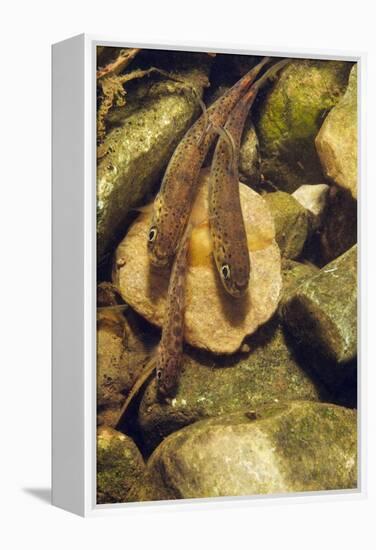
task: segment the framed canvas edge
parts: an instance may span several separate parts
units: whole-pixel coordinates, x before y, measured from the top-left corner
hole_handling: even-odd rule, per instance
[[[84,233],[84,317],[85,321],[84,332],[85,336],[84,349],[84,381],[85,463],[84,470],[85,478],[84,515],[91,517],[128,512],[139,513],[146,509],[155,511],[162,510],[167,506],[175,510],[190,509],[200,507],[211,508],[221,506],[228,507],[272,504],[288,504],[300,502],[323,502],[352,499],[357,500],[367,498],[366,425],[367,412],[366,385],[366,370],[365,359],[366,355],[365,324],[366,303],[364,299],[364,290],[366,286],[366,273],[364,268],[367,248],[366,225],[366,188],[365,142],[366,66],[367,56],[366,52],[353,52],[287,48],[280,48],[272,46],[256,46],[211,42],[192,42],[136,43],[95,35],[85,34],[85,122]],[[266,495],[197,499],[189,499],[178,501],[139,502],[100,505],[96,504],[96,237],[96,101],[95,95],[96,52],[96,45],[124,47],[140,47],[158,49],[202,51],[215,51],[219,53],[233,53],[253,55],[268,55],[285,57],[351,61],[358,63],[358,244],[358,337],[359,360],[358,377],[358,485],[355,489],[301,493],[290,493],[282,495]]]

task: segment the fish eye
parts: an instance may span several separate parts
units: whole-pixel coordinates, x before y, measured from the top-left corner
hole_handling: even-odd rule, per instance
[[[149,242],[153,242],[156,238],[157,234],[157,230],[156,227],[152,227],[149,232],[148,237]]]
[[[221,268],[221,272],[224,279],[224,280],[228,280],[230,277],[230,268],[228,264],[223,264]]]
[[[162,374],[161,370],[157,370],[156,375],[158,380],[160,380],[162,375]]]

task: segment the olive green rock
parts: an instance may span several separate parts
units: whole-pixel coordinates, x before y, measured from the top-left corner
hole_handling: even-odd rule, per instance
[[[140,478],[144,471],[145,465],[141,454],[132,439],[127,436],[108,427],[103,426],[98,429],[97,436],[97,504],[125,502],[129,502],[129,492],[133,484]]]
[[[239,168],[241,179],[246,183],[250,185],[257,185],[260,183],[261,165],[261,161],[259,151],[259,144],[257,135],[253,124],[248,121],[246,124],[243,134],[239,160]]]
[[[336,61],[294,60],[281,72],[276,82],[261,105],[256,127],[257,134],[259,138],[262,161],[262,174],[280,188],[292,192],[303,184],[316,183],[323,180],[322,168],[315,147],[315,139],[326,114],[339,100],[346,88],[351,63]]]
[[[153,500],[216,497],[346,489],[357,488],[357,434],[356,411],[329,404],[303,401],[273,405],[252,410],[247,413],[238,413],[201,421],[182,429],[166,438],[154,452],[148,461],[145,475],[139,484],[134,486],[131,497],[138,500]]]
[[[316,146],[325,175],[339,186],[349,190],[354,198],[357,199],[357,149],[358,149],[357,138],[357,65],[355,64],[351,71],[347,90],[336,106],[332,109],[326,118],[316,138]]]
[[[265,194],[263,197],[267,204],[274,219],[276,236],[276,240],[280,248],[282,257],[293,259],[298,257],[302,251],[304,245],[308,235],[309,225],[309,216],[307,210],[293,197],[289,193],[278,191],[277,192]]]
[[[120,127],[115,128],[109,132],[102,147],[108,153],[100,160],[97,171],[97,249],[99,263],[123,235],[127,216],[132,208],[139,205],[146,194],[152,190],[153,186],[163,174],[163,170],[177,145],[199,112],[197,98],[191,93],[182,93],[182,84],[171,82],[157,85],[158,94],[146,94],[142,101],[136,101],[137,108],[132,110],[132,105],[127,104],[124,112],[129,113]],[[201,94],[203,86],[197,86],[197,70],[194,70],[194,77],[190,80],[189,72],[184,74],[184,80]]]
[[[312,264],[303,263],[287,259],[282,260],[282,278],[283,284],[281,296],[281,300],[283,301],[283,297],[287,296],[291,291],[304,281],[311,277],[319,271],[319,268]]]
[[[276,320],[267,324],[248,340],[244,348],[245,352],[225,357],[219,357],[192,349],[185,355],[177,393],[173,399],[162,401],[158,399],[155,381],[150,382],[143,396],[139,411],[139,422],[145,443],[150,448],[154,448],[165,436],[182,427],[206,417],[212,417],[234,412],[248,410],[265,403],[290,399],[318,400],[324,390],[318,381],[313,381],[308,371],[302,369],[295,359],[294,353],[289,347],[282,329]]]
[[[351,360],[356,356],[357,348],[357,247],[355,246],[340,257],[328,264],[317,273],[294,289],[284,300],[282,307],[283,318],[294,338],[315,350],[319,350],[323,355],[338,363],[345,363]]]

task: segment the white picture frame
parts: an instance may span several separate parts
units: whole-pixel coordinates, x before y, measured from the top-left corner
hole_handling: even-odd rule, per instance
[[[358,62],[359,180],[358,220],[359,238],[363,234],[364,172],[363,138],[365,117],[362,109],[364,89],[366,57],[364,53],[355,53],[287,50],[279,51],[246,45],[242,48],[210,43],[194,44],[132,44],[124,40],[114,40],[82,34],[52,46],[52,194],[53,240],[52,263],[53,280],[52,289],[53,304],[52,399],[52,501],[54,505],[83,516],[113,513],[141,506],[170,506],[174,508],[184,506],[221,506],[229,502],[244,506],[266,504],[271,500],[281,502],[362,498],[366,495],[365,432],[366,405],[365,400],[365,368],[363,362],[364,336],[359,330],[359,354],[361,358],[358,379],[359,414],[358,419],[358,485],[357,489],[298,494],[217,498],[164,502],[97,505],[96,500],[96,46],[136,47],[260,55],[286,56],[294,58],[335,59]],[[361,268],[364,247],[361,243],[359,255],[359,298],[363,287],[364,275]],[[358,327],[362,326],[363,312],[358,310]]]

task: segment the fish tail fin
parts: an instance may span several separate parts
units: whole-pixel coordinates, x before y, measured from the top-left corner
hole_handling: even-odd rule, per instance
[[[266,64],[270,62],[270,57],[264,57],[260,62],[244,75],[244,77],[240,80],[239,84],[243,87],[246,88],[254,82],[259,73]]]
[[[244,95],[240,100],[245,108],[250,109],[256,97],[259,90],[270,80],[276,77],[277,73],[290,62],[290,59],[285,59],[276,63],[272,66],[255,82],[254,82],[250,88]]]
[[[278,72],[284,68],[287,64],[292,61],[289,59],[283,59],[272,66],[253,84],[251,89],[253,88],[256,92],[269,81],[276,77]],[[248,93],[252,92],[250,90]]]

